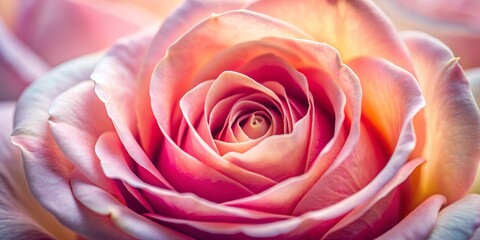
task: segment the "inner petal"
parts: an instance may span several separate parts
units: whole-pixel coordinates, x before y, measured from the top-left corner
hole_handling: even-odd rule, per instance
[[[266,116],[261,112],[254,112],[254,113],[247,115],[242,116],[239,120],[237,126],[242,129],[245,134],[251,139],[255,139],[259,138],[264,135],[271,129],[271,125],[270,121],[267,116]]]

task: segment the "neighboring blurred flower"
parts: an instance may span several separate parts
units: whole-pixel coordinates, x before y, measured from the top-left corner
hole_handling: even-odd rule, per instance
[[[460,57],[460,63],[464,69],[476,67],[480,67],[480,1],[476,0],[457,0],[453,1],[445,0],[376,0],[375,2],[385,11],[399,29],[409,29],[420,30],[430,34],[441,40],[449,46],[456,56]]]
[[[54,66],[67,60],[108,47],[113,41],[119,37],[136,31],[142,27],[156,23],[160,23],[179,1],[165,1],[143,0],[138,1],[124,0],[45,0],[41,1],[33,0],[0,0],[0,100],[12,100],[17,98],[21,92],[28,84]]]

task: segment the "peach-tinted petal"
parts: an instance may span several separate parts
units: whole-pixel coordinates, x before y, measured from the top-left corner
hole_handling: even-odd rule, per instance
[[[418,172],[418,183],[414,184],[419,188],[413,191],[417,205],[430,195],[439,193],[447,197],[449,203],[461,198],[469,189],[474,182],[480,157],[480,113],[475,103],[467,81],[462,69],[455,58],[446,46],[425,34],[414,32],[406,32],[403,36],[411,54],[414,63],[416,75],[426,101],[426,106],[423,112],[425,128],[417,130],[417,134],[424,134],[425,140],[422,156],[427,161]]]
[[[336,225],[331,228],[325,236],[338,230],[346,227],[349,228],[350,224],[354,224],[358,221],[364,221],[368,222],[368,213],[371,209],[376,207],[375,205],[387,197],[395,191],[411,174],[418,166],[424,162],[424,160],[420,158],[408,162],[401,167],[395,174],[393,178],[382,187],[370,198],[363,201],[358,201],[357,206],[340,221]],[[401,212],[397,210],[393,209],[393,212],[389,212],[397,215],[385,215],[384,218],[390,218],[386,221],[392,221],[392,217],[394,220],[399,219]],[[395,204],[395,199],[394,199],[394,203],[398,209],[401,205],[397,202]],[[357,197],[359,197],[359,194],[353,194]],[[365,188],[368,189],[372,183]],[[351,200],[347,198],[346,201]],[[372,182],[375,184],[375,181]],[[368,230],[366,233],[368,234]]]
[[[121,203],[111,195],[100,188],[91,183],[78,172],[74,171],[72,174],[72,190],[76,198],[83,204],[92,211],[98,214],[106,217],[110,219],[116,228],[118,228],[130,235],[126,239],[147,239],[191,239],[186,236],[169,228],[157,224],[130,209]]]
[[[363,56],[373,56],[387,59],[400,66],[408,70],[412,69],[405,47],[400,40],[396,31],[390,22],[378,8],[374,4],[369,1],[354,1],[346,0],[326,1],[306,0],[308,1],[285,0],[264,0],[252,3],[247,9],[262,13],[293,24],[310,34],[317,41],[326,43],[332,46],[338,50],[343,60],[348,61],[356,57]]]
[[[17,17],[14,29],[17,36],[28,46],[48,63],[53,66],[77,56],[92,52],[101,50],[109,45],[117,38],[126,34],[131,33],[143,26],[155,23],[156,18],[147,12],[134,7],[129,7],[117,2],[116,3],[105,1],[95,1],[96,4],[87,4],[88,1],[67,0],[63,1],[51,0],[38,1],[34,0],[26,0],[21,2],[19,7],[20,11]]]
[[[439,215],[434,228],[430,236],[431,239],[478,239],[480,226],[480,195],[476,194],[472,194],[466,196],[444,208]]]
[[[362,112],[375,128],[376,127],[385,141],[387,151],[392,152],[395,147],[399,144],[400,137],[407,133],[402,133],[402,125],[416,114],[425,104],[419,85],[413,76],[408,72],[382,59],[367,57],[361,57],[346,63],[350,66],[360,79],[362,86],[363,93]]]
[[[81,234],[90,237],[107,238],[107,236],[122,237],[121,233],[111,227],[109,220],[96,215],[89,211],[82,205],[77,202],[73,196],[69,183],[69,176],[73,167],[61,152],[49,131],[48,120],[48,108],[55,97],[79,82],[88,79],[99,57],[94,55],[81,58],[64,64],[53,70],[31,85],[20,98],[16,110],[14,122],[14,132],[11,138],[13,143],[22,149],[25,171],[29,187],[42,206],[52,213],[61,223]]]
[[[0,97],[0,101],[17,99],[23,89],[27,86],[34,80],[44,73],[49,69],[49,66],[26,46],[5,26],[0,18]]]
[[[242,0],[220,1],[210,0],[206,1],[202,0],[189,0],[183,2],[183,4],[178,8],[166,19],[157,33],[153,42],[149,50],[138,79],[136,98],[136,113],[139,118],[146,118],[138,124],[140,139],[142,145],[146,151],[148,156],[152,156],[154,150],[159,143],[160,133],[154,118],[151,106],[151,97],[149,93],[151,76],[155,66],[165,55],[169,46],[192,27],[200,21],[213,13],[217,13],[240,8],[250,0]]]
[[[434,227],[437,220],[438,214],[442,206],[446,201],[445,197],[441,195],[435,195],[430,197],[422,203],[407,216],[394,227],[382,235],[378,238],[379,240],[398,239],[427,239],[432,231]],[[456,238],[445,238],[448,239],[458,239]],[[446,236],[442,236],[443,239]]]
[[[23,162],[20,152],[15,146],[10,143],[9,138],[12,131],[15,102],[0,102],[0,117],[2,120],[0,123],[0,166],[0,180],[0,239],[53,239],[54,237],[65,239],[74,239],[75,235],[62,225],[49,213],[42,208],[31,194],[28,188],[23,167]]]
[[[307,192],[297,204],[293,212],[294,216],[303,213],[317,209],[321,209],[338,202],[346,198],[360,190],[373,180],[385,165],[388,160],[388,156],[385,150],[381,147],[381,139],[379,139],[376,132],[369,126],[367,127],[362,124],[359,141],[351,155],[339,166],[333,171],[331,171],[320,178]]]

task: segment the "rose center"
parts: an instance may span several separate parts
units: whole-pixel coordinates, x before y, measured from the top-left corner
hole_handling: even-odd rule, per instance
[[[245,116],[245,118],[241,120],[240,120],[239,124],[243,131],[248,137],[252,139],[256,139],[265,135],[268,131],[270,127],[270,122],[263,116],[257,113],[252,113],[252,114]]]

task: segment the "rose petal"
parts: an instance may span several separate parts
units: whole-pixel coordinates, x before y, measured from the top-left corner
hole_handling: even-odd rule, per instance
[[[376,177],[388,161],[389,156],[385,150],[380,147],[382,144],[381,140],[378,136],[373,127],[362,124],[359,140],[355,149],[349,157],[339,166],[334,170],[328,172],[317,181],[305,194],[297,204],[293,212],[295,216],[310,211],[327,207],[340,201],[361,190]]]
[[[418,181],[415,185],[419,187],[413,192],[417,204],[427,197],[434,194],[439,193],[447,197],[449,203],[461,198],[469,189],[475,179],[480,156],[480,114],[472,96],[468,83],[461,68],[452,54],[445,45],[425,34],[413,32],[405,32],[403,36],[412,56],[417,77],[427,104],[423,113],[425,120],[425,129],[417,129],[417,135],[425,135],[425,141],[422,154],[427,163],[422,166],[418,173]]]
[[[154,239],[158,238],[163,239],[191,239],[181,233],[155,223],[130,209],[121,203],[111,195],[103,190],[94,185],[85,178],[84,178],[79,172],[75,171],[72,174],[72,190],[76,198],[89,209],[100,215],[110,218],[114,226],[129,234],[128,240],[131,236],[137,239]]]
[[[273,0],[267,1],[266,0],[253,2],[247,9],[262,13],[293,24],[310,34],[317,41],[326,43],[338,50],[343,60],[346,62],[356,57],[363,56],[373,56],[387,59],[400,66],[408,70],[412,70],[412,66],[407,54],[405,47],[398,37],[396,30],[383,13],[374,4],[369,1],[315,1]]]
[[[398,222],[401,217],[400,189],[394,189],[394,190],[377,202],[365,212],[364,212],[362,216],[348,224],[347,226],[333,232],[325,234],[322,239],[336,240],[341,239],[356,239],[360,240],[365,239],[374,239],[386,231],[392,228]],[[347,215],[346,219],[350,218]],[[348,214],[352,216],[352,213]]]
[[[133,35],[121,39],[97,65],[91,76],[95,83],[95,91],[99,98],[105,105],[108,115],[111,119],[121,139],[127,150],[137,164],[139,164],[145,173],[141,172],[143,177],[153,176],[153,180],[166,187],[171,187],[159,172],[148,157],[135,138],[137,134],[137,120],[135,114],[131,111],[134,107],[136,80],[144,56],[157,28],[152,27],[144,30]]]
[[[26,46],[10,32],[1,19],[0,20],[0,96],[0,100],[8,100],[17,99],[24,88],[29,84],[48,70],[49,66]]]
[[[438,214],[442,205],[446,203],[445,197],[439,195],[435,195],[430,197],[422,203],[407,216],[399,223],[391,229],[382,235],[377,239],[381,240],[396,239],[427,239],[434,228],[437,220]],[[447,237],[442,235],[440,239]],[[457,238],[447,238],[450,239],[459,239]]]
[[[409,161],[403,165],[398,171],[393,178],[382,187],[369,199],[367,199],[356,206],[354,210],[349,213],[340,221],[333,227],[331,228],[325,236],[327,236],[331,233],[343,228],[348,226],[353,223],[354,224],[358,221],[368,221],[368,217],[367,213],[380,201],[397,189],[397,187],[405,181],[418,166],[424,162],[424,160],[420,158]],[[398,219],[401,212],[397,210],[392,212],[398,215],[386,215],[387,221],[392,221],[392,219]],[[364,188],[367,189],[371,187],[377,181],[373,181]],[[364,233],[369,234],[367,229]],[[367,191],[366,189],[361,191]],[[397,208],[400,206],[397,204]],[[361,219],[366,217],[367,219]]]
[[[17,148],[11,144],[8,138],[12,132],[13,118],[15,103],[11,102],[0,102],[0,116],[2,120],[0,123],[0,166],[0,180],[0,239],[53,239],[54,237],[65,239],[74,239],[75,237],[73,233],[63,226],[49,213],[42,208],[31,194],[28,188],[23,167],[23,163],[21,155]]]
[[[105,107],[95,94],[93,81],[84,81],[67,90],[57,97],[51,104],[49,110],[49,125],[56,143],[66,157],[75,167],[79,171],[87,177],[91,181],[110,192],[115,192],[113,182],[106,178],[101,170],[98,158],[95,156],[94,147],[97,140],[101,133],[112,130],[113,126],[105,111]]]
[[[407,119],[409,120],[425,105],[425,101],[422,96],[418,83],[410,73],[400,68],[385,60],[376,58],[366,57],[360,57],[347,63],[359,77],[364,95],[362,103],[362,112],[375,128],[376,127],[386,142],[386,150],[391,153],[395,147],[399,145],[399,140],[402,134],[403,125]]]
[[[441,211],[439,215],[434,228],[430,236],[431,239],[475,239],[479,236],[480,222],[480,195],[476,194],[472,194],[467,196],[466,196],[448,206]]]
[[[14,144],[20,147],[23,155],[26,175],[30,189],[39,202],[63,224],[81,234],[93,238],[122,237],[123,235],[111,227],[111,223],[108,219],[102,218],[88,211],[83,205],[79,204],[73,197],[69,183],[69,176],[73,167],[61,152],[49,131],[48,120],[49,116],[47,111],[54,98],[79,82],[87,79],[98,61],[98,56],[87,56],[82,58],[66,63],[53,70],[31,85],[24,93],[20,99],[17,106],[14,123],[15,123],[14,132],[11,139]]]

